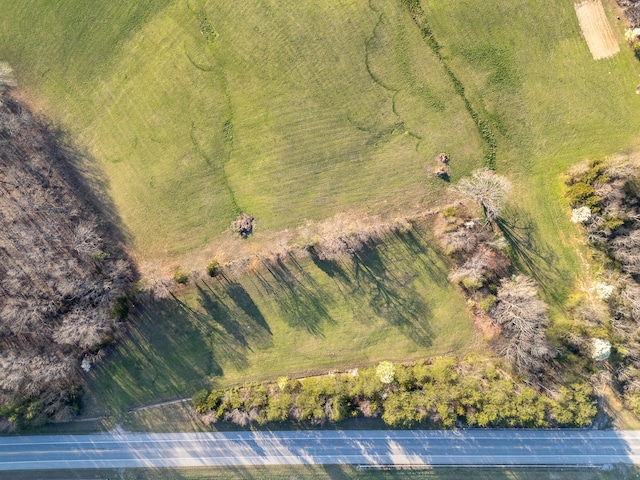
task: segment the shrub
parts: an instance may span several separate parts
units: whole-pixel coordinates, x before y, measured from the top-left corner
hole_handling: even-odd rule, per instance
[[[471,277],[464,277],[460,282],[465,289],[469,291],[473,291],[478,289],[482,287],[483,285],[482,281],[480,279],[476,279]]]
[[[187,272],[181,269],[178,269],[174,274],[173,279],[176,283],[181,284],[185,284],[189,281],[189,276]]]
[[[424,412],[425,410],[423,404],[424,401],[422,392],[401,392],[396,394],[390,394],[384,403],[384,412],[382,417],[386,424],[395,427],[409,428],[424,420],[426,416]]]
[[[497,302],[497,297],[494,295],[489,295],[485,297],[478,303],[479,308],[484,312],[488,312],[494,307]]]
[[[587,383],[574,383],[568,387],[561,387],[559,397],[552,405],[551,411],[557,422],[563,425],[568,426],[584,427],[590,425],[597,412],[596,403],[592,396],[592,389]]]
[[[245,239],[253,233],[254,223],[254,217],[250,216],[243,212],[242,212],[231,225],[231,229],[236,233],[242,238]]]
[[[112,317],[122,320],[128,316],[130,309],[130,301],[127,295],[122,295],[117,297],[113,304],[111,308],[111,313]]]
[[[593,187],[583,181],[574,184],[568,188],[566,195],[572,207],[576,207],[581,205],[590,206],[595,206],[601,201],[600,197],[596,196]]]
[[[606,215],[604,216],[605,220],[603,224],[599,227],[604,230],[612,231],[624,225],[625,224],[625,220],[614,216]]]
[[[92,261],[98,264],[101,263],[109,257],[109,255],[105,252],[99,249],[97,249],[91,253],[91,257]]]
[[[206,390],[201,390],[195,393],[192,398],[192,403],[197,413],[203,414],[208,409],[207,404],[207,400],[209,396],[209,392],[205,389]]]
[[[211,277],[214,277],[219,273],[220,265],[218,261],[217,260],[213,260],[206,266],[206,270],[207,274]]]
[[[443,210],[442,215],[446,218],[450,218],[455,217],[457,212],[455,207],[451,206],[449,206]]]

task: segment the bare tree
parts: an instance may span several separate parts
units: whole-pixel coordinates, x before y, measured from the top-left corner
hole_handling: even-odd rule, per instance
[[[453,189],[463,196],[476,202],[481,206],[488,221],[493,222],[499,217],[511,188],[510,182],[504,177],[495,174],[492,170],[486,169],[481,169],[473,172],[471,177],[462,179]]]
[[[503,279],[497,293],[498,303],[489,313],[492,319],[502,330],[502,336],[500,342],[500,352],[511,361],[517,370],[522,373],[538,373],[545,369],[544,361],[553,357],[553,352],[545,336],[545,328],[549,322],[547,315],[547,307],[538,296],[535,281],[523,275],[519,275],[511,279]]]
[[[11,71],[6,64],[0,64],[0,222],[0,250],[2,258],[0,262],[0,408],[28,398],[31,403],[28,421],[63,417],[69,414],[74,390],[80,359],[115,333],[117,322],[110,316],[116,300],[126,294],[135,276],[131,265],[108,223],[85,197],[89,193],[74,167],[68,150],[12,91]],[[99,263],[91,255],[98,247],[106,250]],[[0,425],[4,421],[0,413]]]
[[[494,282],[498,279],[505,277],[508,273],[509,263],[508,259],[501,253],[494,250],[484,245],[479,245],[471,257],[459,267],[453,270],[449,276],[449,279],[455,282],[460,282],[466,278],[470,279],[473,283],[481,283],[481,284]]]

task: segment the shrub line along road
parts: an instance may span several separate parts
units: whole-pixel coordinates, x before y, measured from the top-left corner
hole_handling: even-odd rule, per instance
[[[222,466],[312,464],[399,465],[600,465],[618,463],[640,463],[640,431],[528,430],[413,431],[321,431],[234,432],[145,434],[134,433],[86,435],[32,436],[0,437],[0,470],[193,466]]]

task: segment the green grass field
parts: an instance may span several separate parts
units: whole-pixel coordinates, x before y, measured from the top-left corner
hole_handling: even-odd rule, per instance
[[[222,387],[248,380],[276,379],[287,373],[295,375],[321,374],[335,368],[350,368],[383,360],[401,360],[453,353],[463,355],[481,346],[472,331],[463,300],[446,279],[446,265],[436,250],[420,236],[407,234],[391,239],[376,249],[366,250],[353,261],[332,262],[315,259],[290,260],[233,281],[222,278],[198,282],[197,287],[176,299],[171,299],[146,309],[138,316],[129,336],[119,346],[111,360],[95,370],[88,386],[89,398],[98,404],[88,405],[90,416],[96,412],[114,414],[144,403],[190,395],[197,390],[214,384]]]
[[[562,174],[573,163],[635,149],[640,131],[640,96],[633,93],[640,80],[640,64],[625,43],[614,0],[604,2],[622,51],[615,57],[594,62],[581,34],[572,3],[564,0],[468,0],[464,2],[421,1],[421,7],[441,48],[436,56],[401,1],[357,0],[307,2],[157,1],[0,0],[0,60],[11,62],[30,101],[66,130],[78,148],[100,169],[135,255],[142,262],[160,262],[171,268],[227,234],[225,230],[241,209],[256,217],[256,233],[250,243],[255,249],[270,234],[347,210],[387,215],[436,205],[444,199],[446,184],[432,177],[433,157],[442,150],[451,154],[452,182],[483,165],[486,147],[448,71],[460,82],[472,110],[491,128],[497,143],[497,172],[510,178],[515,190],[504,218],[517,264],[539,282],[554,313],[561,313],[567,294],[586,277],[580,258],[583,246],[563,196]],[[110,360],[94,371],[88,385],[92,410],[114,412],[147,402],[189,395],[213,381],[222,385],[292,374],[310,373],[386,359],[407,359],[477,348],[463,301],[446,281],[446,266],[427,237],[392,239],[357,264],[322,265],[311,261],[287,262],[271,271],[226,282],[217,280],[138,313],[130,334]]]
[[[322,219],[347,208],[380,213],[409,208],[426,198],[433,198],[444,186],[426,175],[424,167],[441,150],[452,154],[454,179],[480,165],[479,140],[475,128],[433,54],[425,49],[406,12],[396,3],[357,1],[284,4],[280,2],[135,2],[114,1],[95,6],[94,2],[44,1],[18,5],[1,1],[0,53],[19,73],[21,83],[98,163],[109,180],[109,190],[140,259],[173,258],[199,248],[221,234],[241,209],[257,217],[258,233],[297,226],[305,219]]]

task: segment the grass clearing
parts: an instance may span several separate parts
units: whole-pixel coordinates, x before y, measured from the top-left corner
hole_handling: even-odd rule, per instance
[[[141,260],[163,259],[179,262],[182,255],[200,248],[222,234],[241,209],[257,218],[257,233],[298,226],[304,219],[324,219],[348,207],[381,214],[410,208],[442,191],[443,183],[427,177],[424,168],[441,150],[451,153],[454,180],[480,164],[479,141],[473,125],[434,55],[421,46],[420,36],[399,4],[384,2],[332,2],[285,4],[273,2],[192,1],[141,3],[133,13],[126,2],[113,1],[92,13],[87,6],[61,1],[33,2],[33,7],[2,6],[0,49],[21,75],[20,81],[97,161],[110,181],[110,192]],[[96,18],[103,24],[127,24],[128,30],[78,28]],[[54,41],[50,23],[65,41],[64,49]],[[25,11],[39,11],[39,15],[28,17],[29,28],[25,28]]]
[[[446,354],[464,354],[480,347],[472,328],[463,300],[448,281],[445,261],[431,245],[426,232],[411,231],[389,239],[376,249],[366,250],[353,259],[341,262],[323,261],[314,258],[292,259],[235,280],[220,278],[199,282],[196,288],[144,310],[138,315],[127,338],[122,341],[110,360],[91,373],[87,388],[94,405],[88,404],[88,416],[98,412],[115,413],[150,402],[191,395],[199,389],[216,385],[223,387],[251,380],[275,379],[283,375],[309,375],[386,360],[406,360]]]

